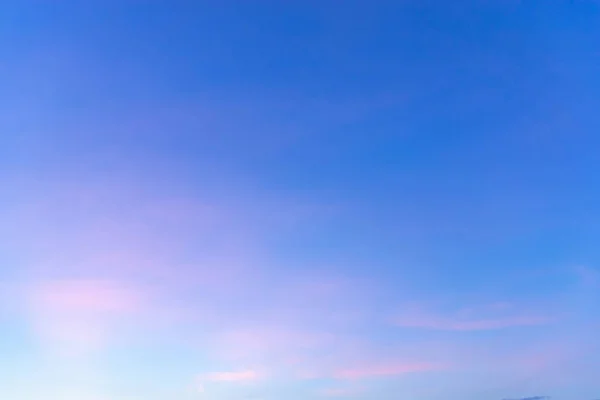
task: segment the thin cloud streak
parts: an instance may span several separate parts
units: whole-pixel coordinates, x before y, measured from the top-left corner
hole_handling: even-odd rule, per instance
[[[342,369],[334,372],[334,377],[338,379],[356,380],[360,379],[371,378],[396,376],[416,372],[422,372],[439,370],[443,368],[443,365],[434,363],[422,362],[408,363],[396,362],[398,363],[381,364],[377,364],[362,366],[356,368]]]
[[[430,329],[436,330],[459,331],[471,331],[494,330],[515,327],[532,326],[543,325],[551,322],[552,319],[545,317],[508,317],[506,318],[491,319],[460,321],[456,321],[448,319],[425,319],[403,320],[397,320],[396,325],[404,327]]]
[[[497,330],[518,327],[523,327],[544,325],[555,321],[555,318],[541,315],[530,315],[518,313],[512,313],[509,306],[499,307],[496,305],[486,307],[482,307],[478,309],[464,309],[458,312],[448,315],[437,314],[417,310],[406,313],[398,317],[392,318],[392,323],[397,326],[407,328],[414,328],[445,331],[476,331]],[[500,310],[501,315],[498,315]]]

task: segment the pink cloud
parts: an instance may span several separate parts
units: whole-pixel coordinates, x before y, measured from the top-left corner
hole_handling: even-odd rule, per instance
[[[355,368],[341,369],[334,372],[334,377],[338,379],[347,379],[352,380],[368,378],[392,376],[402,375],[407,373],[439,370],[443,367],[440,364],[424,362],[410,362],[406,363],[400,362],[395,363],[381,364],[373,364],[361,366]]]
[[[255,370],[250,369],[246,370],[238,371],[216,372],[207,374],[204,378],[205,380],[215,382],[250,382],[259,380],[264,378],[264,373]]]

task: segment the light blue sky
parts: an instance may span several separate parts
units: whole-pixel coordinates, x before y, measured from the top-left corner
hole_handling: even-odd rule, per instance
[[[497,399],[549,395],[557,399],[590,400],[598,396],[600,304],[600,194],[598,156],[600,145],[600,4],[596,1],[223,1],[8,1],[0,7],[0,355],[0,375],[9,379],[0,385],[0,397],[21,400],[298,399],[343,398],[374,399]]]

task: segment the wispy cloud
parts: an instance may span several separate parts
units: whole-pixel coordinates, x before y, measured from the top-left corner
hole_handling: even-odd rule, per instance
[[[521,326],[534,326],[548,323],[552,320],[546,317],[526,316],[509,317],[491,319],[469,320],[464,321],[433,317],[429,318],[403,319],[397,320],[396,323],[398,326],[438,330],[461,331],[493,330]]]
[[[352,368],[340,369],[334,372],[334,377],[338,379],[343,379],[354,380],[368,378],[395,376],[414,372],[435,371],[443,368],[443,365],[434,363],[422,362],[393,362],[395,363],[372,364],[368,364]]]
[[[400,315],[392,319],[394,324],[401,327],[451,331],[474,331],[495,330],[515,327],[534,326],[548,324],[555,319],[547,316],[515,312],[508,306],[501,303],[501,308],[498,303],[487,307],[481,307],[477,309],[465,309],[445,315],[440,313],[436,313],[413,309]]]

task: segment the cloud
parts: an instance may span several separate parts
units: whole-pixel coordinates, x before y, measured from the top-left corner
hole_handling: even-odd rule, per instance
[[[415,362],[411,363],[395,362],[396,363],[378,364],[368,364],[354,368],[340,369],[334,372],[334,377],[338,379],[345,379],[352,380],[368,378],[384,377],[401,375],[414,372],[432,371],[441,369],[442,365],[434,363],[422,362]]]
[[[518,314],[512,313],[509,306],[503,303],[497,303],[492,305],[475,309],[463,309],[449,315],[445,315],[414,310],[393,319],[394,324],[401,327],[451,331],[474,331],[495,330],[516,327],[544,325],[554,321],[550,317],[539,315]],[[497,305],[502,304],[502,308]]]
[[[422,318],[407,320],[402,320],[396,321],[397,325],[405,327],[419,328],[439,330],[463,331],[493,330],[521,326],[532,326],[545,324],[551,321],[545,317],[533,317],[511,317],[491,319],[469,320],[464,321],[440,318]]]
[[[232,382],[241,383],[257,381],[263,379],[265,375],[264,373],[251,369],[246,370],[237,371],[215,372],[207,374],[202,378],[206,381],[219,382]]]

